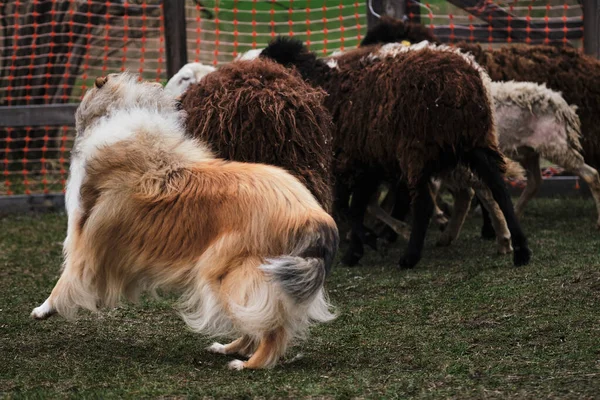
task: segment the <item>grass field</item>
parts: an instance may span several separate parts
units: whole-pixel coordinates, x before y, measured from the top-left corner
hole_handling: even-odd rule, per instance
[[[338,308],[339,318],[333,323],[315,328],[309,341],[291,350],[287,363],[269,371],[228,371],[225,366],[230,357],[210,354],[203,350],[212,341],[188,331],[173,309],[174,298],[146,299],[139,306],[128,305],[94,316],[84,312],[76,322],[55,318],[40,322],[29,319],[30,310],[45,299],[57,278],[61,260],[61,244],[66,228],[65,215],[15,216],[0,220],[0,398],[74,397],[79,398],[255,398],[407,398],[595,398],[600,392],[600,233],[594,229],[595,212],[592,200],[542,200],[533,201],[523,221],[535,256],[528,267],[513,268],[510,258],[494,255],[494,244],[478,239],[479,218],[471,215],[458,242],[448,248],[435,248],[434,242],[439,233],[431,229],[424,259],[413,271],[396,271],[395,264],[402,250],[399,244],[380,254],[370,252],[360,268],[337,267],[327,282],[332,301]],[[304,358],[289,362],[300,351]]]

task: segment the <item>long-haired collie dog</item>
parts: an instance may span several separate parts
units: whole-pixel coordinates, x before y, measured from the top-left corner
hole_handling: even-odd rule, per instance
[[[248,361],[233,360],[229,365],[233,369],[273,367],[292,340],[303,337],[312,323],[334,319],[323,286],[338,246],[338,232],[335,223],[300,182],[282,169],[260,164],[229,162],[215,158],[205,145],[184,136],[183,119],[173,99],[157,84],[137,82],[137,76],[125,73],[96,79],[95,86],[87,92],[76,113],[76,138],[73,150],[66,199],[68,229],[64,247],[65,259],[62,274],[47,300],[32,312],[32,318],[44,319],[56,313],[72,318],[79,307],[91,310],[116,306],[122,297],[134,301],[142,291],[163,288],[181,291],[181,314],[192,330],[215,336],[232,336],[238,339],[226,345],[215,343],[207,349],[216,353],[249,355]]]

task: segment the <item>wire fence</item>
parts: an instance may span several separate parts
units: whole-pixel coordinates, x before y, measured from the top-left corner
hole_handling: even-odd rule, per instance
[[[421,3],[409,0],[407,6],[407,16],[409,20],[430,27],[441,40],[452,44],[462,40],[487,44],[489,49],[502,44],[521,42],[528,44],[553,44],[574,46],[580,49],[583,45],[583,7],[581,2],[577,0],[543,1],[466,1],[446,0]]]
[[[127,70],[139,73],[143,79],[165,82],[167,57],[164,22],[164,2],[160,0],[0,0],[1,36],[0,107],[77,103],[97,76]],[[217,66],[232,61],[237,55],[251,49],[262,47],[277,35],[290,35],[303,40],[310,49],[324,56],[333,52],[357,46],[366,32],[367,8],[365,1],[333,0],[187,0],[185,10],[187,55],[189,60]],[[582,47],[582,7],[577,0],[487,2],[436,0],[422,3],[407,1],[407,19],[429,26],[442,39],[451,43],[463,40],[483,42],[490,46],[517,41],[528,43],[559,43]],[[74,135],[73,127],[56,124],[36,126],[7,126],[0,121],[0,156],[3,179],[0,183],[0,196],[58,193],[64,191],[68,170],[68,159]]]

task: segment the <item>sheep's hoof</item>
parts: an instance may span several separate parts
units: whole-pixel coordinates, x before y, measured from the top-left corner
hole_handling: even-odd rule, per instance
[[[485,223],[482,227],[481,231],[481,235],[482,239],[488,240],[492,240],[496,238],[496,234],[492,225],[485,225]]]
[[[442,222],[438,224],[438,227],[441,232],[444,232],[446,229],[448,225],[448,221],[444,222]]]
[[[414,254],[405,254],[400,260],[398,266],[401,269],[411,269],[415,267],[420,260],[420,255]]]
[[[394,243],[397,241],[399,235],[392,229],[386,226],[381,232],[379,236],[379,238],[389,244]]]
[[[377,250],[377,235],[372,232],[368,231],[365,233],[364,240],[364,244],[365,244],[373,249],[373,250]]]
[[[443,234],[438,240],[436,243],[436,246],[441,247],[447,247],[451,245],[452,241],[452,237],[449,235],[445,235]]]
[[[363,253],[361,252],[355,252],[350,249],[344,254],[344,255],[341,259],[342,264],[346,266],[351,267],[358,265],[359,262],[363,255]]]
[[[513,258],[513,262],[515,266],[523,266],[529,264],[531,256],[531,251],[529,248],[525,247],[516,247],[518,248],[514,248]]]
[[[445,215],[442,213],[434,216],[434,222],[442,232],[445,230],[449,222]]]
[[[346,242],[350,242],[352,238],[352,232],[351,230],[347,232],[345,236],[345,240]]]

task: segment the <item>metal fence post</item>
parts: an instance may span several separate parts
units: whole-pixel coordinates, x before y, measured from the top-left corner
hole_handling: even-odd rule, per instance
[[[169,80],[181,67],[187,63],[186,19],[185,16],[185,0],[169,0],[163,2],[164,24],[166,47],[167,76]]]
[[[600,58],[600,0],[583,0],[584,24],[584,49],[585,53],[596,58]]]
[[[381,16],[386,15],[401,19],[402,19],[406,11],[406,0],[366,0],[367,27],[371,28],[379,19],[373,12]]]

